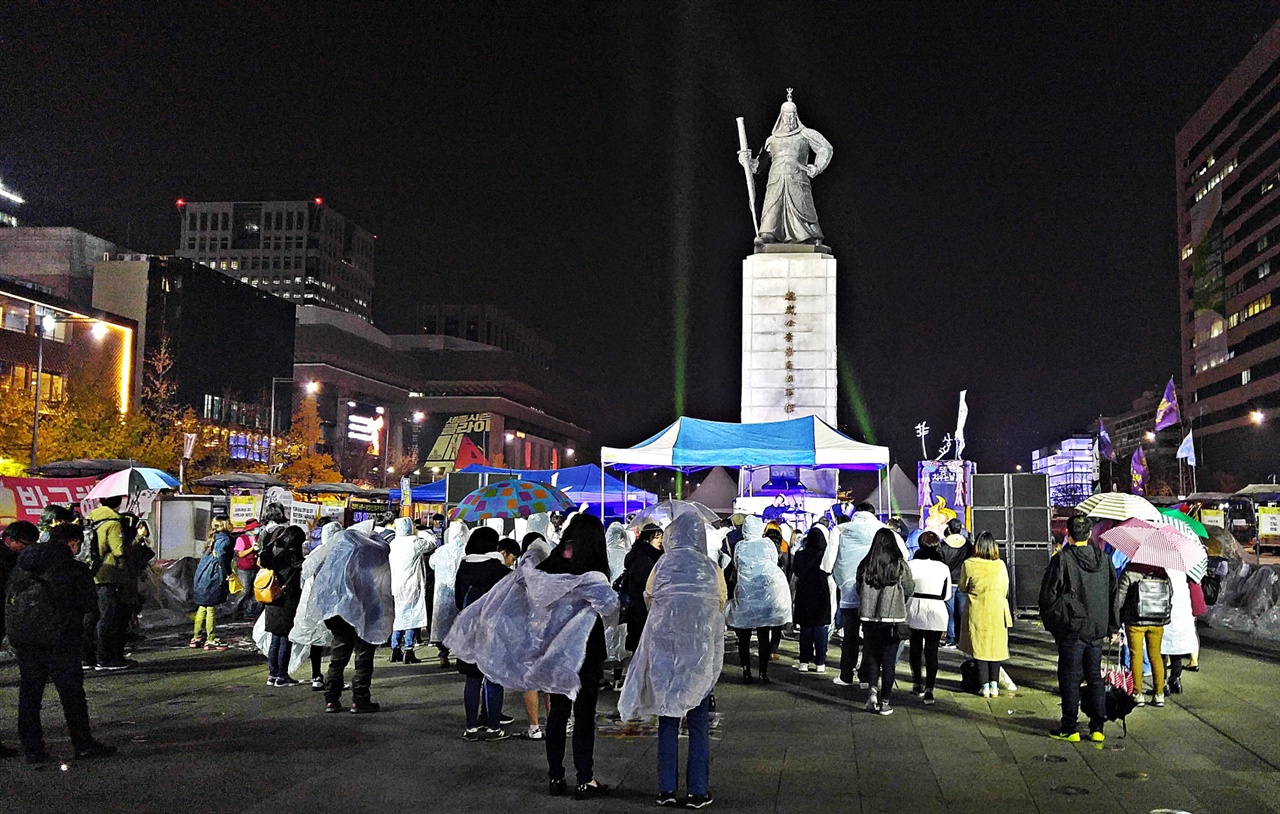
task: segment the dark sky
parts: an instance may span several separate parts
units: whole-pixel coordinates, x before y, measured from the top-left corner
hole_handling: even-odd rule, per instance
[[[605,444],[630,445],[672,421],[679,389],[688,415],[729,421],[739,417],[741,265],[752,238],[733,118],[742,115],[757,150],[790,86],[803,120],[834,143],[835,160],[814,185],[818,214],[840,267],[840,345],[870,414],[872,434],[908,463],[919,457],[912,426],[927,419],[937,441],[954,426],[957,391],[969,389],[969,454],[985,472],[1007,468],[1103,412],[1113,413],[1177,372],[1178,329],[1174,219],[1173,135],[1278,16],[1275,3],[1227,3],[1073,4],[445,4],[400,6],[162,4],[163,13],[10,5],[0,16],[0,178],[68,222],[143,251],[172,252],[178,229],[173,199],[306,199],[316,195],[379,235],[375,321],[388,328],[404,327],[413,303],[424,299],[497,303],[557,344],[560,370],[597,392],[604,407],[589,423]],[[677,309],[689,318],[684,386],[675,385]],[[841,428],[865,438],[845,390],[842,394]]]

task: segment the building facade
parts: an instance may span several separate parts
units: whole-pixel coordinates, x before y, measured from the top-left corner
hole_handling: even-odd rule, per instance
[[[1204,453],[1199,455],[1201,465],[1258,478],[1275,469],[1259,426],[1271,412],[1280,420],[1280,307],[1280,256],[1280,24],[1273,26],[1176,135],[1177,212],[1183,400]]]
[[[110,241],[71,227],[20,227],[0,230],[0,275],[82,306],[89,306],[92,297],[94,264],[105,259],[144,259],[145,255],[134,252]]]
[[[1086,433],[1077,433],[1055,445],[1032,452],[1032,472],[1048,477],[1050,498],[1054,506],[1065,507],[1078,505],[1092,493],[1095,479],[1094,458],[1094,436]]]
[[[416,330],[422,334],[453,337],[491,346],[519,355],[535,366],[549,370],[554,368],[555,350],[553,344],[542,339],[533,331],[497,307],[486,305],[466,305],[431,303],[420,303],[416,310]]]
[[[178,254],[298,305],[320,306],[353,314],[370,321],[374,274],[375,236],[331,208],[319,197],[306,201],[205,202],[178,200],[181,226]]]
[[[0,178],[0,228],[20,226],[18,207],[22,206],[25,202],[21,195],[15,190],[6,186]]]

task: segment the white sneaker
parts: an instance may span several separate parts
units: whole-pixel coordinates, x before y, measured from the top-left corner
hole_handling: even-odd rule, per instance
[[[820,674],[826,674],[826,665],[818,665],[813,668],[813,672]]]
[[[879,713],[879,702],[878,689],[873,688],[865,705],[865,709],[870,712]]]
[[[841,677],[837,676],[831,681],[835,684],[842,687],[853,686],[854,682],[848,682],[844,681]]]
[[[992,683],[990,686],[990,697],[993,698],[999,697],[999,690],[998,683]]]
[[[529,725],[526,738],[533,740],[540,740],[544,739],[544,734],[539,725]]]
[[[810,671],[810,665],[807,663],[800,663],[795,667],[801,672],[806,672]]]
[[[981,697],[986,698],[990,698],[990,687],[988,684],[984,684],[981,689]]]

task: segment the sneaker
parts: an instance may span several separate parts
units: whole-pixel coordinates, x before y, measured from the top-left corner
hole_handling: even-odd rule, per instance
[[[659,792],[654,805],[660,807],[677,807],[679,803],[675,792]]]
[[[990,684],[990,688],[989,692],[991,698],[995,698],[999,697],[999,688],[998,684],[994,682]]]
[[[537,740],[544,740],[544,731],[537,725],[529,725],[526,735],[526,739]]]
[[[872,689],[867,701],[866,700],[865,709],[870,712],[878,712],[879,708],[879,697],[877,689]]]
[[[589,799],[593,797],[608,796],[610,792],[610,787],[597,781],[593,780],[585,784],[578,784],[575,788],[574,796],[575,800]]]
[[[273,676],[269,676],[266,681],[267,686],[273,687],[277,686],[277,678]]]
[[[564,778],[553,778],[549,780],[549,792],[550,796],[563,796],[566,792],[566,782]]]
[[[479,727],[465,729],[462,738],[464,741],[475,742],[481,740],[481,731]]]
[[[1133,698],[1136,707],[1143,707],[1147,704],[1144,696],[1142,693],[1134,693]]]
[[[324,677],[313,677],[311,680],[311,689],[314,691],[323,691],[326,687]]]
[[[952,650],[957,649],[957,644],[953,641],[947,641],[940,644],[940,649],[947,650]]]
[[[1056,740],[1073,743],[1078,743],[1081,739],[1079,732],[1073,729],[1069,731],[1062,727],[1058,727],[1049,731],[1049,737]]]
[[[826,665],[818,665],[813,668],[813,672],[820,674],[826,674]]]
[[[810,664],[802,662],[796,665],[796,669],[802,672],[806,672],[810,671]]]
[[[198,649],[202,648],[204,644],[204,640],[199,638],[192,638],[187,646],[191,649]]]
[[[229,649],[229,645],[219,640],[211,639],[204,644],[203,649],[209,651],[224,651]]]
[[[1101,743],[1105,741],[1105,734],[1100,730],[1092,730],[1089,735],[1089,740],[1094,743]]]
[[[487,728],[484,733],[484,741],[499,741],[508,739],[510,736],[508,732],[502,728]]]
[[[1165,706],[1165,696],[1162,694],[1155,694],[1152,701],[1152,704],[1154,707],[1161,708]]]
[[[89,744],[81,748],[76,749],[75,754],[75,759],[82,760],[109,757],[117,753],[117,748],[97,741],[91,741]]]
[[[931,706],[936,703],[933,690],[931,689],[926,689],[922,696],[923,705]]]
[[[880,716],[888,716],[893,714],[894,710],[888,701],[884,701],[879,706],[877,711]]]
[[[838,676],[833,679],[833,683],[839,686],[846,687],[854,685],[854,682],[844,680],[842,677]]]
[[[343,707],[340,701],[328,701],[325,706],[324,713],[339,713],[343,711]]]
[[[371,714],[380,711],[380,704],[376,702],[366,700],[364,701],[355,701],[350,708],[351,714]]]
[[[685,808],[692,809],[699,809],[707,807],[713,803],[713,799],[709,794],[703,795],[690,794],[686,800],[685,804]]]
[[[509,726],[515,722],[515,718],[505,714],[501,714],[498,721],[499,726]]]
[[[292,679],[289,675],[276,679],[276,687],[289,687],[296,686],[302,683],[298,680]]]
[[[918,697],[922,697],[925,691],[923,685],[919,684],[915,684],[911,691],[914,696]]]
[[[121,661],[98,664],[95,669],[99,671],[104,671],[115,672],[127,670],[134,668],[138,666],[138,662],[133,660],[123,660]]]
[[[982,698],[990,698],[990,686],[985,684],[981,688],[980,694]]]

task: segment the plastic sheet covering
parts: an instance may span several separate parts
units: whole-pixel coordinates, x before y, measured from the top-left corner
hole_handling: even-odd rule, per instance
[[[713,688],[723,667],[725,620],[720,608],[718,568],[706,555],[706,525],[697,514],[679,514],[665,532],[664,546],[667,551],[654,566],[651,610],[630,666],[619,702],[619,711],[624,721],[647,715],[679,717],[698,706]]]
[[[272,636],[265,628],[266,614],[262,613],[258,617],[252,630],[252,638],[259,651],[264,657],[268,657]],[[301,668],[304,662],[309,662],[310,646],[293,642],[290,638],[291,644],[290,656],[287,670],[290,675]]]
[[[743,526],[744,539],[735,547],[734,556],[737,573],[737,583],[734,594],[729,600],[725,614],[728,627],[745,629],[786,625],[792,621],[792,602],[787,577],[777,564],[778,552],[774,543],[763,536],[763,521],[755,516],[745,519]]]
[[[886,526],[868,512],[858,512],[849,521],[837,525],[833,531],[832,536],[837,545],[836,557],[833,568],[833,578],[838,588],[840,597],[839,602],[840,607],[849,608],[857,607],[859,603],[857,587],[857,569],[868,552],[875,533]]]
[[[152,561],[140,583],[140,591],[145,601],[139,617],[141,625],[146,629],[157,629],[180,625],[189,625],[196,606],[193,597],[193,577],[200,559],[192,557],[185,557],[180,559],[168,561]],[[216,618],[221,621],[229,619],[238,607],[241,600],[240,596],[232,596],[216,608]]]
[[[581,576],[545,573],[536,567],[541,560],[529,556],[531,547],[514,572],[458,614],[443,644],[460,660],[474,663],[486,677],[506,688],[518,690],[539,690],[575,698],[581,685],[578,674],[585,657],[588,637],[599,616],[607,628],[617,621],[618,599],[606,576],[596,571]]]
[[[314,599],[315,576],[333,549],[342,531],[341,527],[334,522],[322,527],[321,545],[304,558],[301,573],[302,585],[299,603],[295,618],[294,625],[289,634],[290,641],[301,645],[331,647],[334,642],[333,636],[324,623]]]
[[[351,624],[362,641],[378,644],[385,642],[393,631],[394,609],[389,562],[389,543],[354,529],[347,529],[340,533],[338,539],[314,578],[314,603],[321,620],[337,616]]]
[[[442,643],[458,613],[455,603],[455,583],[458,567],[464,555],[466,541],[468,533],[466,524],[460,521],[453,521],[444,533],[444,544],[434,551],[429,560],[429,566],[435,573],[435,592],[430,641]]]
[[[724,546],[724,541],[732,529],[728,528],[718,528],[708,524],[706,528],[707,542],[707,554],[722,570],[730,563],[730,554]]]
[[[632,545],[631,537],[622,523],[614,521],[606,530],[606,544],[610,573],[609,578],[611,583],[617,580],[623,572],[625,558]],[[621,662],[630,654],[625,648],[627,626],[625,622],[620,621],[606,628],[605,633],[607,657],[610,661]]]
[[[1205,618],[1209,625],[1280,642],[1280,569],[1272,565],[1258,566],[1238,561],[1227,562],[1218,602],[1210,608]]]
[[[549,515],[546,511],[528,516],[526,530],[526,534],[534,532],[541,533],[546,540],[554,545],[553,539],[553,533]]]
[[[396,535],[390,543],[390,562],[393,592],[396,610],[394,625],[396,630],[416,629],[427,626],[429,608],[428,603],[434,600],[425,593],[428,566],[424,556],[431,549],[431,541],[416,535],[411,518],[397,518],[394,527]]]

